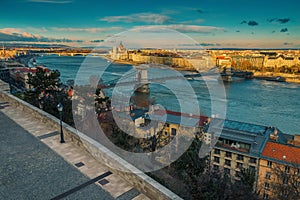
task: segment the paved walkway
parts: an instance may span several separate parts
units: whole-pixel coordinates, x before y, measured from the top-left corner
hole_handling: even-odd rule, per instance
[[[44,123],[33,119],[27,114],[17,109],[12,107],[8,104],[0,101],[0,195],[1,199],[105,199],[117,199],[124,200],[135,199],[133,200],[150,199],[138,191],[126,181],[117,175],[110,172],[106,165],[97,161],[86,151],[80,148],[67,139],[63,145],[59,141],[59,137],[58,130],[48,126]]]

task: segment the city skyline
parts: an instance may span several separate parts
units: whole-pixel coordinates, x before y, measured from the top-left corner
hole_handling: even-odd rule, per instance
[[[20,0],[13,2],[4,0],[0,9],[2,16],[0,20],[0,43],[49,43],[64,44],[72,46],[82,46],[99,45],[104,40],[115,34],[134,28],[138,29],[156,27],[172,29],[187,35],[192,38],[205,48],[300,48],[300,24],[298,20],[300,15],[296,10],[298,3],[289,0],[284,3],[277,0],[272,2],[248,1],[243,2],[235,0],[229,2],[222,0],[206,0],[198,2],[184,1],[132,1],[128,2],[120,1],[106,1],[102,2],[96,1],[62,0]]]

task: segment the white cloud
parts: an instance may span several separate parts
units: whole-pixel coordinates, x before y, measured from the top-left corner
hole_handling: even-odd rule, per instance
[[[171,18],[165,15],[152,13],[137,13],[135,14],[128,15],[122,16],[108,16],[100,19],[100,21],[113,22],[124,22],[128,23],[141,22],[149,23],[162,24],[169,23],[173,20]]]
[[[77,32],[81,32],[96,33],[103,32],[114,31],[118,31],[125,30],[121,27],[116,27],[100,28],[93,27],[91,28],[75,28],[71,27],[65,28],[66,27],[61,28],[55,27],[50,28],[56,31],[60,31]]]
[[[206,20],[202,19],[194,19],[196,20],[191,20],[180,22],[183,24],[194,24],[197,23],[195,24],[199,23],[197,24],[202,23]]]
[[[28,32],[23,31],[22,29],[14,28],[2,28],[4,29],[0,29],[0,41],[12,42],[10,41],[17,42],[21,41],[24,42],[56,42],[61,43],[80,42],[84,42],[81,40],[76,40],[68,38],[59,38],[45,37],[37,34],[33,34]]]
[[[28,32],[23,31],[22,29],[14,28],[2,28],[4,29],[0,29],[0,33],[11,36],[21,37],[28,38],[37,38],[40,36],[36,36]]]
[[[155,30],[153,31],[161,30],[156,28],[166,29],[172,29],[182,33],[209,33],[217,31],[222,31],[226,30],[223,28],[212,26],[206,26],[190,25],[175,24],[171,25],[167,25],[151,26],[139,26],[133,27],[141,30],[145,29],[147,31]]]
[[[21,36],[29,38],[33,38],[36,37],[36,36],[32,34],[27,32],[23,32],[21,35]],[[40,37],[39,35],[37,38]]]
[[[7,34],[12,35],[10,34],[16,33],[20,33],[23,31],[21,29],[15,28],[2,28],[4,29],[0,29],[0,33]]]

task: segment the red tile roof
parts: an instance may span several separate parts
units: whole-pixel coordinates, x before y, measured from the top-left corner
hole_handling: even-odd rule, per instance
[[[222,56],[217,56],[217,59],[230,60],[230,57]]]
[[[262,156],[267,157],[285,162],[292,163],[300,164],[300,148],[282,144],[280,144],[272,142],[267,142],[267,143],[263,151]]]

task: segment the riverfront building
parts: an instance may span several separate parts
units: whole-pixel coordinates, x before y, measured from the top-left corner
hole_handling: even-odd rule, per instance
[[[262,153],[260,162],[259,175],[257,190],[260,194],[263,199],[298,199],[300,190],[300,146],[294,146],[290,144],[282,144],[275,142],[268,142],[265,147]],[[295,136],[293,142],[297,144],[299,141],[300,136]]]
[[[13,84],[19,87],[17,88],[30,89],[30,85],[27,83],[29,76],[28,78],[28,74],[32,74],[34,76],[36,73],[38,69],[42,70],[47,73],[51,72],[50,71],[49,69],[43,66],[36,66],[38,67],[30,68],[26,67],[22,67],[14,68],[10,70],[10,76],[12,84]]]
[[[284,55],[280,55],[276,56],[266,56],[264,60],[264,67],[267,69],[272,69],[275,71],[280,72],[284,72],[288,71],[293,72],[297,72],[299,68],[300,64],[300,57]]]
[[[264,147],[270,136],[270,135],[279,134],[277,129],[273,127],[268,127],[257,125],[234,121],[229,120],[225,120],[223,129],[221,134],[218,138],[214,138],[217,140],[215,145],[212,150],[210,156],[210,165],[213,170],[219,171],[225,174],[229,175],[235,180],[240,180],[241,170],[245,168],[250,170],[255,173],[256,181],[257,179],[257,174],[259,167],[259,162],[260,156],[263,151]]]
[[[146,114],[146,120],[151,120],[158,123],[158,128],[160,131],[160,143],[174,139],[178,140],[178,136],[183,135],[193,137],[193,135],[198,135],[206,146],[212,148],[209,154],[209,167],[213,170],[230,176],[235,181],[239,181],[241,176],[241,169],[248,169],[254,173],[255,177],[254,190],[260,193],[263,198],[269,198],[272,194],[273,190],[270,189],[271,183],[278,181],[278,177],[275,181],[275,175],[273,176],[274,180],[270,178],[270,173],[275,173],[270,171],[270,163],[273,162],[273,166],[280,166],[281,169],[289,169],[294,172],[299,172],[300,156],[300,148],[292,145],[300,145],[300,136],[286,135],[276,128],[229,120],[225,120],[220,136],[215,133],[219,132],[213,127],[208,129],[209,124],[218,119],[201,116],[196,116],[177,112],[157,110]],[[297,183],[300,187],[300,178]],[[296,163],[298,167],[293,167]]]
[[[111,59],[116,60],[128,60],[128,51],[123,45],[121,41],[118,47],[114,46],[112,50],[110,52]]]
[[[262,51],[229,51],[225,52],[221,51],[213,51],[216,58],[216,65],[220,67],[228,66],[230,65],[234,68],[241,70],[250,70],[266,72],[271,72],[292,73],[299,73],[300,69],[300,57],[299,53],[295,52],[281,51],[268,52]],[[230,63],[225,61],[230,59]]]

